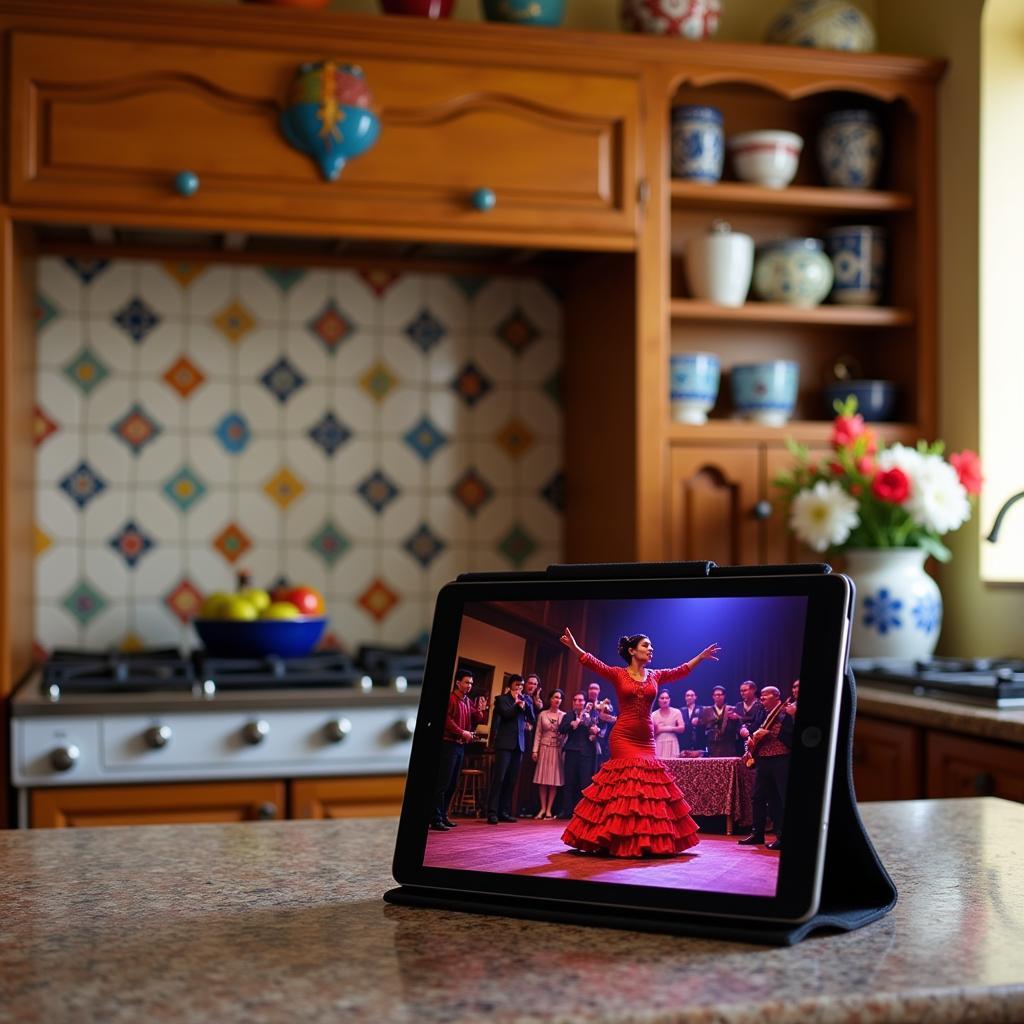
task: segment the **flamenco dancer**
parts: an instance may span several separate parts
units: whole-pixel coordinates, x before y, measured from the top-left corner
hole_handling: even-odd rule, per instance
[[[610,736],[611,756],[585,790],[562,837],[563,843],[585,852],[604,852],[620,857],[678,854],[697,844],[697,826],[690,816],[683,794],[656,757],[651,706],[660,685],[686,676],[704,660],[718,660],[719,645],[711,644],[687,663],[664,670],[648,670],[655,648],[644,633],[620,638],[619,653],[627,667],[610,667],[580,648],[568,627],[559,640],[578,655],[581,664],[613,683],[620,707],[618,722]]]

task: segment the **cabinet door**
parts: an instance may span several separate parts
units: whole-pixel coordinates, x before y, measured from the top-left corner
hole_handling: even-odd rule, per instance
[[[203,823],[282,819],[285,812],[285,786],[280,781],[259,782],[93,787],[76,787],[34,790],[31,794],[30,827],[89,827],[114,825]]]
[[[923,797],[923,747],[921,730],[911,726],[858,716],[855,726],[853,760],[854,780],[857,799],[861,801],[917,799]]]
[[[824,556],[798,541],[789,531],[787,510],[782,492],[772,484],[777,476],[792,469],[794,462],[793,456],[784,448],[771,445],[763,450],[764,465],[762,498],[765,503],[760,508],[766,513],[761,520],[763,561],[767,564],[800,563],[821,562]],[[810,448],[811,459],[820,459],[827,456],[829,449],[823,446]]]
[[[757,562],[760,556],[759,523],[755,516],[755,506],[759,498],[760,456],[757,447],[720,447],[676,445],[670,450],[667,557],[673,560],[713,560],[721,564],[740,564]]]
[[[333,818],[397,816],[401,810],[405,781],[404,775],[373,777],[295,780],[291,784],[292,814],[293,818]]]
[[[1024,802],[1024,748],[996,744],[940,733],[929,733],[927,739],[927,797],[932,798],[993,796]]]
[[[12,39],[10,193],[12,203],[129,211],[149,216],[235,213],[289,225],[305,220],[307,230],[336,234],[339,226],[395,236],[381,225],[434,226],[452,235],[488,236],[495,231],[632,236],[635,232],[636,155],[639,114],[638,83],[625,75],[522,68],[491,53],[457,60],[388,58],[386,44],[358,42],[353,53],[341,46],[343,57],[362,66],[382,125],[377,145],[345,166],[338,181],[326,182],[312,159],[286,144],[279,127],[281,108],[302,55],[236,47],[74,37],[17,32]],[[174,194],[173,179],[183,169],[199,175],[199,191],[187,198]],[[488,213],[475,210],[471,195],[481,186],[494,191],[497,203]]]

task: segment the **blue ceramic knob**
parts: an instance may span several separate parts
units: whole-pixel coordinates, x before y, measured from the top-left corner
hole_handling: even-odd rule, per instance
[[[185,170],[180,172],[175,176],[174,183],[175,189],[178,194],[184,197],[188,197],[192,196],[198,192],[200,185],[200,180],[197,174],[192,171]]]
[[[473,192],[471,200],[474,208],[481,212],[487,212],[493,209],[496,205],[496,195],[493,189],[487,188],[479,188]]]

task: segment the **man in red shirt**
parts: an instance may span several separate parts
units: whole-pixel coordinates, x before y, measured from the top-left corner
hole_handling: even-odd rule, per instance
[[[473,674],[467,670],[458,670],[449,700],[444,727],[440,766],[435,795],[435,809],[430,828],[437,831],[446,831],[456,826],[448,817],[448,809],[456,787],[464,756],[466,744],[472,741],[474,727],[486,718],[487,699],[479,696],[475,709],[471,703],[469,696],[474,680]]]

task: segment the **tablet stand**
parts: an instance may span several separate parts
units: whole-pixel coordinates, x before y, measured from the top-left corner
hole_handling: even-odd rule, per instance
[[[400,886],[384,894],[385,901],[396,904],[643,931],[647,931],[784,946],[793,945],[817,930],[850,931],[883,917],[896,904],[897,889],[879,859],[857,811],[852,778],[852,753],[856,698],[854,676],[848,668],[842,691],[821,897],[818,914],[798,925],[702,915],[628,910],[577,905],[568,910],[565,904],[541,899],[484,895],[469,896],[458,892]],[[712,562],[573,565],[551,565],[545,573],[472,573],[459,576],[459,581],[498,581],[706,577],[819,574],[831,572],[829,565],[738,566],[718,567]]]

